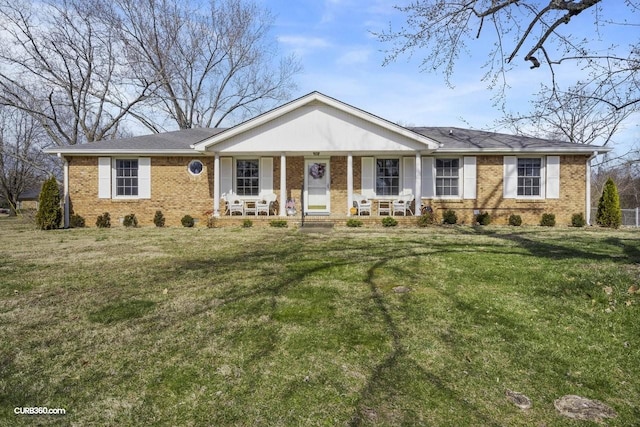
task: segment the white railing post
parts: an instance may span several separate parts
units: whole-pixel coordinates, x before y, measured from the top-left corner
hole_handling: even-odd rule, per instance
[[[638,207],[636,207],[635,210],[635,225],[636,227],[640,227],[640,208]]]

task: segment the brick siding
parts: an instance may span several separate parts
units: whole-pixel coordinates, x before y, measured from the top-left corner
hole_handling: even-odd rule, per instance
[[[213,208],[213,157],[201,158],[206,168],[200,176],[190,175],[187,166],[194,157],[151,157],[151,199],[140,199],[126,200],[98,198],[98,157],[69,157],[69,188],[73,212],[84,217],[88,226],[94,226],[97,216],[109,211],[114,227],[125,215],[135,213],[140,225],[152,225],[156,210],[162,210],[168,226],[180,226],[180,219],[188,213],[198,220],[200,225],[204,225]],[[422,203],[433,207],[435,212],[440,215],[445,209],[453,209],[462,223],[472,223],[474,210],[490,213],[493,224],[506,224],[511,213],[521,215],[524,224],[539,224],[542,213],[554,213],[558,225],[569,224],[574,213],[584,213],[586,200],[586,155],[560,156],[560,199],[531,200],[503,199],[503,156],[477,155],[477,200],[431,200],[423,198]],[[343,218],[347,213],[347,156],[333,156],[330,160],[331,188],[331,214]],[[303,156],[287,157],[286,167],[287,177],[287,197],[295,198],[299,210],[305,170]],[[353,156],[354,192],[361,192],[361,157]],[[273,179],[274,192],[280,197],[280,157],[273,157],[274,170]]]

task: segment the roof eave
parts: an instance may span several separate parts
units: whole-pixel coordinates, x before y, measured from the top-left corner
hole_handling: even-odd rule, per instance
[[[558,154],[578,154],[591,155],[596,151],[598,155],[609,152],[613,149],[602,147],[584,147],[568,149],[566,147],[516,148],[443,148],[436,149],[435,154],[442,153],[454,153],[458,154],[471,153],[503,154],[511,154],[515,153],[522,154],[543,154],[547,153]]]
[[[54,155],[73,156],[83,156],[106,155],[110,156],[125,155],[131,156],[136,155],[159,156],[171,156],[178,155],[182,156],[186,155],[195,156],[207,156],[206,152],[200,152],[190,149],[166,150],[117,149],[103,149],[81,150],[66,149],[62,148],[60,149],[48,149],[44,150],[45,153]]]

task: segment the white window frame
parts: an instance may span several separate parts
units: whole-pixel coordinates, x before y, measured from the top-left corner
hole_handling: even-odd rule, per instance
[[[233,189],[236,196],[241,199],[244,198],[249,198],[249,199],[258,197],[261,187],[261,157],[233,157]],[[258,168],[258,178],[257,194],[239,194],[238,189],[238,178],[239,178],[237,174],[238,170],[238,161],[256,161]]]
[[[137,199],[141,198],[140,195],[140,159],[135,157],[118,157],[112,159],[112,199]],[[133,195],[119,195],[117,182],[118,178],[117,173],[117,161],[133,161],[134,159],[137,163],[137,172],[136,181],[137,179],[136,190],[137,194]]]
[[[462,199],[462,186],[464,182],[464,169],[463,158],[459,157],[435,157],[433,161],[433,176],[434,174],[433,182],[434,186],[433,193],[435,199]],[[458,180],[457,185],[457,194],[451,195],[437,195],[438,184],[437,186],[438,179],[444,179],[453,178],[453,177],[438,176],[437,170],[438,172],[437,164],[438,160],[442,161],[453,160],[458,160],[458,176],[454,178]]]
[[[506,199],[531,200],[542,200],[546,199],[547,189],[547,157],[553,157],[555,165],[555,170],[559,173],[559,158],[556,156],[527,155],[523,156],[504,156],[503,165],[504,170],[503,185],[503,197]],[[540,176],[540,195],[518,195],[518,161],[521,159],[538,159],[541,161]],[[549,190],[553,195],[559,191],[559,175],[556,173],[555,186]]]
[[[388,198],[395,197],[401,194],[403,190],[403,162],[401,157],[397,156],[379,156],[374,158],[373,166],[374,170],[374,175],[373,190],[375,194],[376,198]],[[398,163],[398,194],[390,194],[384,195],[377,192],[378,171],[377,160],[396,160]]]
[[[545,199],[546,179],[546,160],[544,156],[516,156],[516,173],[515,177],[516,183],[516,199],[525,199],[536,200]],[[535,159],[540,160],[539,195],[522,195],[518,194],[519,190],[519,182],[520,178],[519,171],[519,160],[528,160],[530,159]]]

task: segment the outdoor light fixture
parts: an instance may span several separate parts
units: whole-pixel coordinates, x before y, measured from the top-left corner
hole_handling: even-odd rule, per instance
[[[313,152],[313,155],[318,156],[320,155],[320,152]]]

